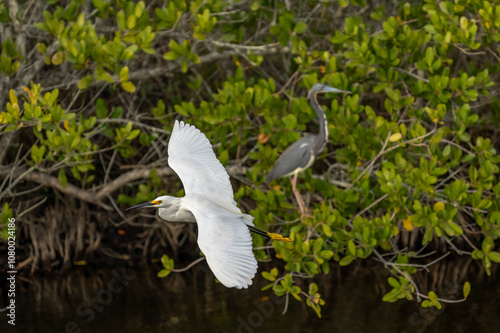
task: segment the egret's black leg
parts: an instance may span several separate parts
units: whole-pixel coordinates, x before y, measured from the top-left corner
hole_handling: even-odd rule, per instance
[[[272,240],[283,241],[291,242],[292,240],[289,238],[276,233],[271,233],[257,228],[253,226],[248,226],[248,227],[250,231],[265,237],[272,239]]]

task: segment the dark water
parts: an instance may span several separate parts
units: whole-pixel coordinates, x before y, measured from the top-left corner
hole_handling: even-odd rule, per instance
[[[16,327],[8,326],[5,312],[0,314],[0,332],[221,332],[500,332],[500,278],[494,276],[487,278],[476,273],[475,280],[471,280],[472,292],[467,301],[456,304],[444,304],[441,310],[423,309],[416,302],[400,301],[393,303],[382,302],[382,295],[389,291],[386,281],[387,273],[380,265],[363,263],[347,268],[336,268],[328,275],[316,280],[326,301],[322,311],[323,318],[319,320],[311,309],[291,298],[286,314],[282,314],[285,306],[283,298],[275,299],[270,291],[259,291],[267,283],[259,274],[249,290],[228,289],[214,282],[213,276],[204,262],[187,272],[175,273],[163,279],[156,278],[156,269],[144,270],[113,268],[84,269],[65,275],[54,274],[44,278],[17,275],[16,313]],[[461,297],[461,287],[450,277],[424,277],[420,284],[432,286],[455,298]],[[0,308],[6,307],[6,293],[5,286],[2,281]]]

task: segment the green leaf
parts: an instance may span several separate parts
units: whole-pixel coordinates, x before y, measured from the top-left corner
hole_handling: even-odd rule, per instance
[[[93,75],[87,75],[87,76],[83,78],[79,81],[78,85],[77,85],[80,90],[83,90],[89,87],[92,83],[94,79]]]
[[[136,88],[134,84],[133,83],[129,81],[125,81],[124,83],[123,81],[121,85],[124,90],[131,93],[135,92]]]
[[[401,286],[399,282],[395,278],[391,277],[389,277],[388,280],[389,285],[390,285],[394,288],[399,288]]]
[[[427,63],[428,67],[432,67],[432,66],[434,59],[434,50],[430,47],[429,46],[426,50],[425,58]]]
[[[445,207],[444,203],[439,201],[434,204],[433,209],[436,213],[437,212],[441,211],[445,209]]]
[[[348,0],[339,0],[339,4],[342,8],[346,8],[349,4],[350,1]]]
[[[206,34],[199,31],[200,30],[195,30],[193,33],[193,37],[199,40],[204,40],[206,38]]]
[[[276,276],[266,271],[264,271],[263,270],[262,275],[265,279],[270,281],[274,281],[276,280]]]
[[[133,55],[134,55],[138,48],[136,45],[132,45],[126,48],[126,49],[122,51],[122,54],[121,59],[125,60],[129,60],[132,59]]]
[[[484,257],[484,252],[478,249],[477,249],[472,252],[471,257],[476,260],[482,260]]]
[[[100,98],[96,100],[96,114],[99,119],[105,119],[108,113],[106,102],[104,99]]]
[[[342,266],[346,266],[350,264],[354,259],[354,257],[350,255],[348,255],[346,256],[340,260],[339,265]]]
[[[320,256],[325,259],[328,260],[333,257],[333,251],[329,250],[323,250],[320,252]]]
[[[394,302],[398,300],[399,299],[398,295],[398,291],[394,289],[393,290],[383,296],[383,301],[386,302]]]
[[[39,52],[43,54],[44,53],[46,52],[47,48],[46,44],[42,43],[37,43],[37,48]]]
[[[395,142],[400,140],[402,136],[401,133],[394,133],[396,134],[392,134],[389,139],[390,142]]]
[[[161,262],[164,268],[169,270],[173,268],[173,259],[170,259],[167,255],[163,255],[161,258]]]
[[[255,11],[259,9],[261,2],[261,0],[253,0],[250,6],[250,9],[253,11]]]
[[[66,187],[67,182],[67,178],[63,167],[59,170],[58,177],[59,181],[62,186],[62,187]]]
[[[493,239],[490,237],[488,237],[484,239],[482,245],[482,250],[484,253],[488,253],[489,252],[493,249],[494,245]]]
[[[427,308],[431,306],[432,306],[432,302],[429,300],[425,300],[423,301],[422,301],[421,305],[423,308]]]
[[[488,258],[492,261],[498,263],[500,263],[500,253],[495,251],[492,251],[488,253]]]
[[[310,252],[310,245],[309,241],[304,241],[301,246],[301,248],[302,252],[306,254]]]
[[[32,160],[36,163],[40,163],[44,160],[43,159],[46,149],[47,148],[43,145],[39,147],[35,145],[33,145],[31,149],[31,154]]]
[[[193,53],[192,52],[189,56],[189,59],[192,63],[197,64],[201,61],[200,60],[199,56]]]
[[[322,227],[323,231],[325,235],[325,236],[330,237],[332,237],[333,234],[330,226],[326,224],[323,224]]]
[[[467,298],[470,293],[471,289],[471,286],[469,282],[467,281],[466,281],[463,287],[463,290],[464,298]]]
[[[128,81],[129,75],[129,70],[128,66],[124,66],[126,67],[121,68],[119,76],[120,82],[121,80],[123,82]]]
[[[133,15],[132,15],[127,18],[127,28],[130,29],[134,29],[136,25],[136,17]]]
[[[434,303],[436,302],[438,297],[437,296],[435,293],[436,292],[430,291],[428,294],[430,300]]]
[[[302,300],[298,294],[299,293],[293,292],[290,293],[296,300],[301,301],[302,301]],[[291,289],[295,289],[294,290],[298,288],[299,290],[298,292],[300,292],[300,289],[299,287],[295,286]]]
[[[289,129],[295,129],[297,125],[297,120],[296,116],[292,114],[289,114],[282,118],[283,123],[284,123],[286,128]]]
[[[61,52],[57,52],[52,56],[51,60],[52,64],[56,65],[56,66],[61,64],[63,62],[64,58],[64,54]]]
[[[307,24],[304,22],[301,21],[297,23],[294,28],[294,32],[297,34],[302,34],[305,30],[307,28]]]
[[[188,65],[186,59],[183,57],[181,60],[181,69],[182,73],[186,73],[188,69]]]
[[[134,10],[134,14],[138,19],[143,14],[145,7],[145,3],[143,1],[139,1],[136,5]]]
[[[330,39],[330,42],[333,44],[341,44],[349,40],[350,38],[351,37],[345,34],[341,34],[336,31],[336,35]]]
[[[59,94],[59,90],[57,89],[56,89],[51,92],[52,93],[47,93],[45,96],[46,103],[49,105],[52,105],[56,101]]]
[[[164,54],[163,57],[165,60],[169,60],[172,61],[178,59],[180,56],[181,55],[173,51],[169,51]]]
[[[462,234],[463,232],[462,228],[458,225],[452,221],[449,221],[449,224],[453,231],[455,236],[458,236]]]
[[[121,30],[126,30],[126,23],[125,14],[123,10],[121,10],[116,14],[116,18],[118,26],[120,29]]]
[[[385,31],[389,36],[393,36],[395,35],[395,31],[394,27],[391,23],[391,21],[384,21],[383,24],[383,28]]]
[[[277,284],[273,286],[273,290],[277,296],[281,296],[285,295],[286,291],[284,287],[280,284]]]
[[[163,278],[167,276],[171,273],[171,270],[161,269],[163,270],[160,270],[157,274],[157,275],[159,278]]]
[[[129,140],[132,140],[138,136],[141,132],[139,129],[134,129],[136,130],[133,130],[128,134],[126,138]]]
[[[183,46],[179,45],[174,39],[171,39],[169,43],[169,49],[179,54],[184,54],[185,52],[185,51],[184,47],[190,43],[186,40],[185,41],[183,44]]]
[[[351,240],[349,240],[348,243],[348,249],[350,253],[351,253],[353,257],[354,256],[356,255],[356,247],[355,243]]]
[[[274,283],[271,283],[267,285],[260,290],[263,291],[264,291],[269,289],[273,287],[274,285]]]
[[[12,104],[16,104],[18,103],[18,99],[13,89],[10,89],[9,92],[9,96],[11,103]]]

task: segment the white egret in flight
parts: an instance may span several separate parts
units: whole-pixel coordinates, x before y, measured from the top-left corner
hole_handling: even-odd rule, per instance
[[[252,251],[252,240],[249,230],[275,240],[292,241],[285,237],[255,228],[252,216],[241,212],[235,203],[232,187],[227,172],[216,157],[209,141],[198,129],[183,122],[175,121],[168,147],[168,163],[182,181],[185,191],[185,197],[161,196],[150,202],[131,207],[126,210],[142,207],[154,207],[159,209],[159,216],[167,221],[178,222],[198,222],[198,245],[205,256],[208,264],[217,279],[226,287],[245,288],[252,284],[252,280],[257,270],[257,262]]]

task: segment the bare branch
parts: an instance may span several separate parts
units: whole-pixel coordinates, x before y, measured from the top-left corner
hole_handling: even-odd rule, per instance
[[[129,184],[133,181],[139,179],[148,177],[153,169],[135,169],[124,174],[107,184],[97,192],[94,196],[100,199],[102,199],[116,190],[124,186]],[[168,167],[156,169],[158,176],[162,177],[174,175],[175,174],[172,169]]]
[[[59,191],[86,202],[94,204],[99,206],[107,210],[112,210],[112,207],[100,202],[98,198],[91,192],[84,190],[73,185],[68,183],[65,187],[62,186],[58,178],[49,175],[34,171],[30,172],[26,172],[26,170],[20,169],[16,169],[12,171],[7,168],[3,167],[0,170],[0,177],[5,177],[12,173],[12,178],[18,178],[15,180],[24,180],[41,184],[45,186],[50,187]]]
[[[166,76],[171,74],[180,70],[180,62],[170,62],[166,65],[151,69],[147,68],[138,70],[130,73],[129,76],[129,81],[136,81],[153,77]],[[195,64],[191,64],[191,66],[198,66],[225,58],[229,58],[235,55],[241,55],[241,50],[235,50],[220,52],[211,52],[211,53],[200,57],[199,63]],[[290,52],[288,47],[269,46],[271,47],[260,47],[256,50],[252,50],[255,55],[263,55],[283,53]],[[72,86],[76,86],[81,78],[73,80],[50,86],[44,87],[42,91],[50,91],[57,88],[60,89],[67,89]],[[110,84],[106,81],[103,80],[99,81],[94,81],[90,86],[95,87],[105,84]],[[115,82],[120,82],[118,75],[112,75],[112,77]],[[20,88],[15,91],[17,92]]]
[[[202,261],[206,259],[206,257],[201,257],[191,263],[187,266],[183,268],[179,269],[171,269],[172,272],[183,272],[188,270],[195,265]]]

